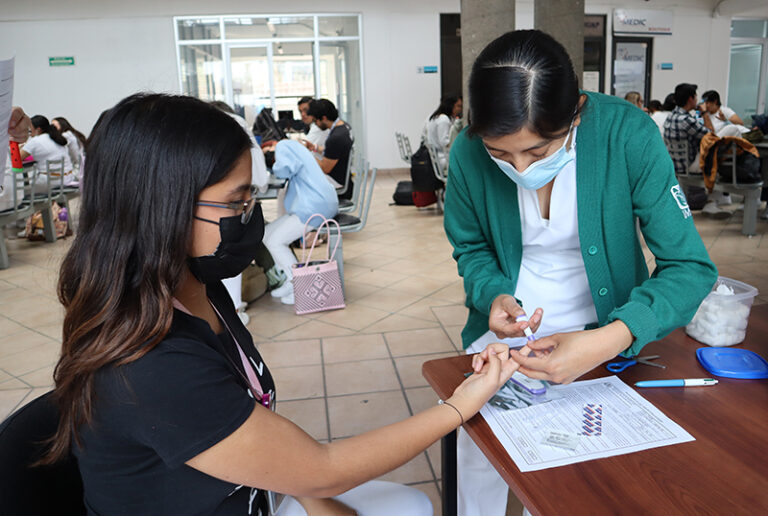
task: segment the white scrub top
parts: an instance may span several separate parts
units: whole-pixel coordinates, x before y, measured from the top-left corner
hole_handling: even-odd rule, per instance
[[[555,178],[551,196],[549,220],[542,217],[536,191],[517,187],[521,223],[523,250],[515,297],[523,302],[526,313],[531,316],[536,308],[543,308],[543,318],[535,337],[540,338],[557,333],[583,330],[586,325],[597,322],[597,316],[590,290],[580,246],[578,226],[576,164],[575,158],[561,170]],[[476,341],[466,352],[478,352],[488,344],[499,340],[489,331]],[[527,340],[522,338],[502,340],[512,347],[523,346]]]

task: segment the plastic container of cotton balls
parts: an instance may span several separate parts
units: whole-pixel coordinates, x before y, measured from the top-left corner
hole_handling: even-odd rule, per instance
[[[752,286],[739,281],[723,277],[719,277],[712,290],[702,302],[692,320],[686,327],[686,333],[695,339],[709,346],[731,346],[742,342],[745,337],[747,324],[750,311],[754,298],[758,294],[758,290]]]

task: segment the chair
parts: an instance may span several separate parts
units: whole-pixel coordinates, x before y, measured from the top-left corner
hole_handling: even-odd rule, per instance
[[[748,236],[756,234],[757,213],[760,205],[760,198],[763,182],[751,183],[737,183],[736,165],[737,148],[733,144],[729,156],[722,162],[722,166],[731,166],[731,182],[721,182],[719,174],[714,187],[714,191],[722,191],[744,196],[744,213],[741,233]],[[672,158],[687,162],[688,156],[688,140],[669,140],[665,138],[665,143]],[[676,173],[679,182],[685,185],[690,185],[704,187],[704,181],[701,173],[693,173],[687,168],[683,173]]]
[[[34,213],[35,209],[32,203],[32,187],[33,181],[30,177],[28,168],[17,171],[12,169],[8,172],[13,175],[11,192],[13,207],[0,211],[0,229],[4,226],[26,218],[30,216]],[[5,238],[0,235],[0,269],[7,269],[10,265]]]
[[[33,204],[35,211],[40,211],[43,219],[45,242],[56,242],[56,233],[53,221],[51,209],[53,203],[58,201],[63,191],[64,171],[64,158],[57,160],[47,160],[44,172],[40,171],[39,164],[35,164],[36,170],[33,183]],[[35,193],[34,190],[37,180],[42,176],[46,177],[45,191]]]
[[[359,208],[356,214],[352,215],[348,213],[340,213],[333,218],[339,223],[340,228],[343,233],[359,232],[363,229],[366,223],[371,202],[377,169],[373,169],[369,172],[367,164],[363,169],[361,175],[361,196]]]
[[[413,153],[409,138],[406,135],[402,134],[403,142],[406,155],[407,159],[406,161],[410,164],[411,157]]]
[[[359,188],[361,193],[360,206],[357,215],[351,215],[347,213],[339,213],[333,218],[339,223],[341,233],[346,233],[359,232],[365,227],[372,198],[373,190],[377,173],[376,167],[369,172],[369,167],[366,161],[362,159],[362,169]],[[343,264],[343,245],[340,241],[335,256],[337,262],[343,290],[344,287]],[[331,233],[328,244],[329,248],[333,249],[336,245],[337,237],[336,233]]]
[[[434,146],[427,143],[426,146],[429,154],[432,167],[436,179],[441,182],[443,186],[436,190],[437,205],[438,211],[442,213],[443,209],[445,194],[445,185],[447,181],[447,170],[444,168],[439,159],[438,149]]]
[[[396,132],[395,134],[401,159],[410,165],[411,161],[411,157],[413,153],[411,148],[410,141],[408,137],[402,133]]]
[[[76,458],[72,454],[53,466],[30,467],[42,455],[43,447],[42,443],[55,433],[59,420],[59,412],[52,399],[52,392],[48,392],[25,405],[7,418],[0,426],[0,501],[2,514],[9,516],[34,515],[83,515],[87,514],[83,499],[83,485]]]
[[[345,194],[348,190],[350,182],[352,171],[352,167],[354,160],[355,151],[354,142],[353,145],[350,149],[350,151],[347,163],[347,167],[344,184],[336,188],[337,195],[340,196]]]
[[[353,186],[353,192],[352,199],[343,199],[339,200],[339,213],[348,213],[353,211],[357,208],[360,196],[361,188],[360,181],[356,181]],[[356,170],[362,170],[365,159],[361,156],[357,161],[359,162],[352,167]],[[359,173],[352,172],[351,175],[360,177]]]

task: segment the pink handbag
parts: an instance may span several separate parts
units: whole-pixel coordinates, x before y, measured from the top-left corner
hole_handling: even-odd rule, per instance
[[[293,264],[293,283],[295,303],[295,311],[297,315],[341,308],[345,308],[344,298],[338,264],[334,258],[341,239],[341,233],[338,223],[332,219],[327,219],[320,214],[314,214],[307,221],[304,228],[304,234],[306,235],[309,223],[314,217],[320,217],[324,220],[318,227],[311,247],[306,256],[304,263]],[[311,257],[319,235],[324,225],[327,231],[329,245],[325,260],[311,261]],[[330,239],[331,225],[335,225],[338,237],[332,253],[330,250]],[[305,241],[302,241],[302,253],[306,252]]]

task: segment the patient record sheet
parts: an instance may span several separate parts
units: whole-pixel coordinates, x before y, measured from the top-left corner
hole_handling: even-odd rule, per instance
[[[548,402],[519,409],[505,409],[487,403],[480,412],[521,472],[534,471],[691,441],[693,437],[616,376],[597,379],[581,381],[566,385],[552,385],[547,390],[562,396]],[[565,432],[578,436],[578,445],[572,450],[541,443],[552,432]]]

